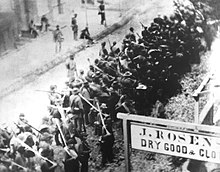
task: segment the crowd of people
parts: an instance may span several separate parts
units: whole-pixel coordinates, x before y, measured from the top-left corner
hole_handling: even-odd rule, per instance
[[[35,128],[29,124],[22,112],[19,116],[19,120],[15,122],[16,130],[10,131],[6,127],[2,126],[0,130],[0,171],[34,171],[51,172],[55,171],[76,172],[87,172],[89,168],[88,165],[90,154],[93,148],[89,146],[87,139],[88,133],[87,126],[92,126],[96,135],[100,136],[99,142],[102,159],[102,166],[113,161],[114,136],[113,127],[114,122],[118,121],[117,116],[118,112],[163,118],[166,118],[165,109],[164,107],[168,98],[181,91],[180,79],[183,74],[190,71],[190,64],[199,61],[200,53],[204,48],[201,43],[201,38],[205,32],[201,32],[203,22],[197,20],[197,16],[194,10],[182,11],[180,10],[170,17],[164,16],[165,17],[157,16],[148,28],[141,23],[143,28],[140,35],[136,33],[134,28],[130,26],[129,33],[125,35],[122,43],[122,47],[118,47],[117,41],[112,43],[109,50],[106,47],[106,42],[102,42],[98,57],[90,65],[87,73],[83,70],[77,71],[73,55],[67,60],[65,65],[68,72],[68,76],[69,80],[65,83],[66,87],[61,91],[58,90],[56,85],[51,85],[48,93],[48,97],[50,101],[48,108],[49,116],[42,118],[42,124],[40,128]],[[62,161],[57,161],[54,151],[54,146],[59,147],[63,150]]]

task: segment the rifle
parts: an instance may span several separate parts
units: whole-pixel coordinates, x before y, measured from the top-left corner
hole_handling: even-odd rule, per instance
[[[146,27],[141,21],[140,23],[143,28],[145,28]]]
[[[137,35],[140,39],[141,37],[139,34],[139,33],[136,32]]]
[[[9,161],[0,159],[0,161],[4,163],[4,162],[7,163],[11,164],[23,169],[23,170],[28,171],[30,169],[25,167],[24,167],[12,161]]]
[[[10,150],[10,148],[0,148],[0,151],[9,152]]]
[[[54,162],[45,157],[43,157],[40,153],[29,146],[21,140],[19,138],[15,137],[15,140],[17,140],[17,142],[24,146],[26,148],[33,152],[33,153],[46,161],[47,161],[53,165],[54,165],[54,166],[58,164]]]
[[[107,135],[110,135],[110,133],[107,129],[105,124],[104,121],[100,107],[98,102],[96,100],[96,104],[98,108],[101,120],[103,126],[105,130]]]
[[[37,90],[39,89],[35,90],[36,91],[43,92],[52,93],[56,93],[62,96],[63,94],[58,92],[54,92],[45,90]]]
[[[24,121],[21,121],[36,131],[40,134],[43,135],[43,133],[28,123]]]
[[[110,51],[111,49],[111,43],[109,39],[108,40],[109,45]]]
[[[20,131],[20,132],[24,132],[24,128],[20,127],[16,122],[13,122],[17,127]]]
[[[66,140],[62,131],[58,120],[55,120],[57,126],[60,133],[62,139],[64,143],[64,150],[72,157],[77,157],[78,156],[76,152],[72,150],[72,152],[70,152],[66,142]]]
[[[111,79],[115,79],[115,77],[110,75],[107,73],[106,73],[101,69],[94,64],[93,67],[94,65],[94,69],[95,68],[102,73],[107,74],[110,78]],[[89,57],[88,59],[89,63],[91,64]]]
[[[84,97],[79,93],[78,95],[81,97],[79,98],[81,98],[87,103],[94,109],[98,112],[99,112],[99,113],[101,120],[103,126],[106,131],[107,134],[110,134],[106,127],[105,122],[104,124],[104,119],[103,119],[101,110],[98,104],[98,102],[96,102],[98,107],[97,109],[94,105],[93,105]]]

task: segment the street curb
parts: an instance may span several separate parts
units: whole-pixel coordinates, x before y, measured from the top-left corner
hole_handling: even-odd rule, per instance
[[[37,77],[43,74],[62,63],[66,61],[70,54],[76,54],[85,49],[87,44],[83,43],[78,46],[73,48],[72,49],[67,51],[63,54],[57,55],[57,58],[36,69],[33,71],[31,71],[26,75],[20,78],[15,80],[15,82],[6,88],[1,90],[0,91],[0,99],[10,94],[15,91],[19,90],[20,89],[25,85],[29,83],[34,81]],[[108,27],[104,30],[99,33],[93,37],[96,40],[100,40],[104,38],[106,36],[112,33],[118,29],[122,27],[128,23],[135,15],[145,12],[147,10],[139,10],[141,9],[135,7],[127,11],[124,15],[121,20]]]

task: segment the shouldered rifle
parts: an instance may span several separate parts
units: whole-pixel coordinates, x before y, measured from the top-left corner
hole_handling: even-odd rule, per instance
[[[93,105],[84,97],[79,93],[78,95],[86,102],[94,109],[98,112],[99,112],[99,113],[101,120],[103,126],[106,131],[107,134],[110,134],[106,127],[106,125],[105,125],[101,110],[99,106],[98,102],[96,102],[98,108],[97,108]]]
[[[36,91],[43,92],[52,93],[56,93],[60,95],[64,95],[62,93],[49,91],[45,90],[37,90],[39,89],[35,90]]]
[[[142,37],[138,34],[140,33],[136,33],[139,38],[140,38]]]
[[[66,140],[62,131],[58,120],[55,120],[57,126],[60,133],[62,139],[64,143],[64,149],[69,155],[70,156],[74,158],[75,156],[77,158],[78,157],[77,153],[73,150],[70,151],[67,145]]]
[[[15,137],[15,140],[23,146],[33,152],[33,153],[46,161],[47,161],[53,165],[54,165],[54,166],[58,164],[54,162],[45,157],[43,157],[40,153],[29,146],[21,140],[19,138]]]
[[[13,161],[6,160],[0,159],[0,161],[4,163],[4,162],[7,163],[11,164],[23,169],[23,170],[28,171],[30,169],[25,167],[21,165],[20,165],[17,163],[16,163]]]
[[[93,64],[94,68],[103,73],[109,76],[110,78],[111,79],[115,79],[115,77],[110,75],[109,74],[104,72],[104,71],[94,64],[94,66]],[[88,59],[89,63],[91,64],[89,57]]]
[[[36,131],[40,134],[43,135],[43,133],[28,123],[24,121],[22,121],[22,122],[30,127]]]
[[[145,28],[146,27],[141,21],[140,23],[143,28]]]

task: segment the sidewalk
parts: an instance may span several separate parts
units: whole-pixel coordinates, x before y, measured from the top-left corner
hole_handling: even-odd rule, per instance
[[[59,54],[55,54],[55,43],[53,42],[52,33],[48,32],[47,34],[43,35],[27,44],[23,46],[19,50],[9,53],[0,59],[0,91],[1,97],[12,91],[12,86],[15,90],[17,85],[21,85],[31,79],[30,76],[34,73],[41,74],[41,68],[44,72],[46,70],[42,68],[53,67],[53,64],[60,60],[62,55],[64,55],[67,51],[79,49],[81,44],[83,44],[83,40],[73,41],[72,36],[72,31],[70,27],[70,19],[71,15],[69,11],[64,15],[60,15],[58,24],[61,26],[68,25],[63,29],[64,39],[65,39],[63,43],[62,50]],[[87,11],[88,16],[89,30],[91,35],[94,36],[98,33],[106,29],[103,25],[100,25],[100,16],[97,15],[97,11],[91,10]],[[85,17],[85,13],[84,9],[78,9],[74,11],[76,11],[78,15],[79,32],[86,26]],[[119,12],[110,11],[112,12],[107,12],[106,16],[111,16],[111,18],[108,18],[108,25],[112,25],[114,23],[118,20]]]
[[[65,61],[69,54],[72,53],[78,52],[84,49],[85,44],[84,40],[73,41],[72,32],[70,25],[72,11],[69,6],[68,12],[67,10],[65,14],[59,16],[54,24],[58,24],[61,26],[67,25],[62,31],[64,35],[64,41],[62,47],[62,51],[58,54],[55,53],[55,43],[53,42],[52,33],[50,32],[38,38],[27,44],[19,50],[15,52],[8,53],[4,58],[0,59],[0,73],[3,75],[0,75],[0,98],[5,96],[16,90],[20,89],[24,85],[34,80],[38,76],[42,74],[51,69],[57,65]],[[115,30],[121,27],[127,23],[133,16],[139,12],[137,9],[131,10],[122,17],[119,11],[106,11],[107,23],[108,27],[104,27],[103,25],[100,25],[100,16],[98,15],[96,10],[91,10],[87,9],[88,25],[91,36],[98,40],[111,33]],[[86,25],[86,14],[85,9],[79,7],[74,9],[78,16],[79,33]]]

